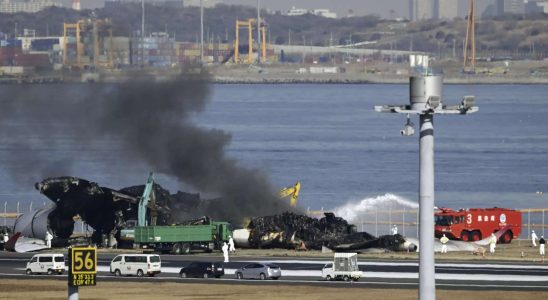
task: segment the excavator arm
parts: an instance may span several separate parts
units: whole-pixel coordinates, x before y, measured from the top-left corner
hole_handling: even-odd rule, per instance
[[[286,187],[279,191],[278,196],[281,198],[289,197],[290,195],[290,206],[295,208],[297,201],[301,185],[300,182],[298,182],[293,186]]]
[[[149,175],[142,197],[140,198],[138,210],[138,226],[147,226],[146,217],[147,208],[149,204],[149,203],[153,197],[153,192],[154,176],[152,172]],[[151,202],[152,206],[156,204]]]

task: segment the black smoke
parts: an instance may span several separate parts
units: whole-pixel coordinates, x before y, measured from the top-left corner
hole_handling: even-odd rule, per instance
[[[193,124],[190,117],[205,110],[210,98],[210,87],[206,77],[194,76],[174,80],[157,82],[150,79],[136,79],[127,82],[111,84],[17,85],[2,86],[0,90],[0,124],[2,128],[0,138],[4,145],[1,153],[4,166],[16,180],[35,182],[47,177],[69,175],[75,163],[85,158],[80,150],[101,143],[112,143],[120,150],[106,155],[117,155],[105,160],[104,168],[112,168],[110,161],[115,160],[120,164],[145,163],[153,172],[166,174],[193,187],[197,190],[217,198],[212,205],[203,204],[201,212],[217,219],[239,220],[245,217],[275,214],[289,209],[285,203],[279,200],[266,175],[259,170],[244,168],[224,153],[231,140],[230,134],[219,129],[206,129]],[[74,142],[68,146],[58,139],[67,136]],[[108,182],[98,182],[108,186]],[[64,145],[62,150],[57,145]]]

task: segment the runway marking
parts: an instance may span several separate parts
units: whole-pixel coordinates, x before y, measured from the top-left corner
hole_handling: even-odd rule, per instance
[[[548,282],[548,276],[528,275],[518,275],[478,274],[450,273],[435,273],[435,279],[440,280],[469,281],[503,281],[526,282]],[[405,279],[418,279],[419,275],[418,272],[371,272],[365,271],[362,278],[382,278]],[[301,277],[316,277],[321,278],[322,273],[321,270],[282,270],[282,276]],[[178,274],[181,268],[175,267],[162,267],[162,273],[167,274]],[[97,271],[110,273],[110,267],[104,266],[98,266]],[[225,275],[234,275],[237,269],[229,269],[225,268]],[[24,271],[26,268],[16,268],[16,270]]]
[[[374,281],[363,281],[353,282],[316,280],[263,280],[237,279],[221,278],[219,279],[209,279],[213,282],[221,281],[230,282],[235,282],[249,283],[253,282],[265,284],[289,283],[319,284],[323,285],[327,284],[342,285],[381,285],[404,286],[418,286],[418,282],[410,282]],[[548,286],[544,285],[515,285],[510,286],[506,284],[487,284],[483,285],[479,284],[459,283],[436,283],[436,286],[455,287],[500,288],[523,289],[548,289]],[[114,278],[131,281],[138,280],[148,281],[152,280],[161,281],[173,280],[188,281],[198,281],[202,282],[205,279],[195,278],[162,277],[147,277],[139,278],[134,276],[132,277],[115,277],[111,275],[97,275],[98,278]],[[5,275],[5,276],[30,277],[30,278],[35,277],[44,278],[44,275],[28,275],[17,273],[0,273],[0,276]],[[65,277],[68,275],[52,275],[51,278],[60,278]]]

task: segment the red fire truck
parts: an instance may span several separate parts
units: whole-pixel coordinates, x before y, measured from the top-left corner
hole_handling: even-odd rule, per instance
[[[521,233],[522,215],[520,211],[510,209],[494,207],[496,208],[476,208],[455,210],[448,208],[442,208],[435,213],[435,235],[438,239],[444,234],[450,239],[466,241],[477,241],[486,238],[492,233],[496,232],[504,228],[509,228],[500,238],[498,242],[505,243],[510,243],[512,239],[519,237]]]

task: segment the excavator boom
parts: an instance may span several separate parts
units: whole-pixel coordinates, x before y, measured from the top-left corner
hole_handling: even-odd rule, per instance
[[[290,197],[290,206],[295,208],[297,201],[301,185],[299,181],[293,186],[287,187],[280,190],[278,194],[280,198]]]

